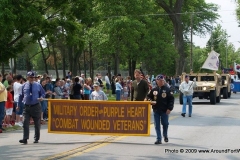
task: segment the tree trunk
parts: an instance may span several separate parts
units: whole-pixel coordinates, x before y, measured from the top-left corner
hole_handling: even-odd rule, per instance
[[[131,76],[131,80],[133,78],[132,75],[132,61],[130,57],[128,61],[128,66],[129,76]]]
[[[77,65],[78,65],[77,61],[78,61],[74,55],[76,54],[76,47],[72,46],[72,53],[73,57],[72,66],[72,74],[73,76],[77,76],[77,67],[78,69]]]
[[[72,71],[73,69],[73,55],[72,57],[73,53],[72,47],[68,47],[68,51],[69,65],[69,71]]]
[[[176,71],[176,75],[181,75],[183,71],[185,63],[186,53],[184,53],[184,46],[183,33],[183,29],[181,20],[176,18],[176,21],[173,22],[174,26],[175,42],[175,49],[177,50],[178,54],[177,58],[176,59],[176,65],[175,67]]]
[[[56,78],[59,78],[58,68],[57,63],[57,58],[56,54],[58,53],[56,53],[54,44],[52,44],[53,55],[54,61],[54,66],[56,74]]]
[[[83,54],[84,62],[84,71],[85,77],[87,77],[86,70],[86,52],[85,50]]]
[[[93,81],[94,81],[94,72],[93,59],[92,47],[92,43],[90,41],[89,43],[89,54],[90,58],[89,56],[90,60],[90,69],[89,67],[90,72],[90,76]]]
[[[182,8],[184,1],[185,0],[176,0],[174,5],[173,5],[171,0],[169,5],[163,0],[158,0],[157,2],[159,6],[165,10],[169,15],[170,21],[171,19],[174,28],[175,42],[175,48],[178,54],[178,57],[175,58],[176,62],[175,66],[176,72],[175,70],[176,75],[180,75],[182,74],[185,62],[184,61],[186,57],[186,53],[184,53],[184,46],[183,31],[183,27],[181,18],[181,14],[175,14],[177,13],[181,13]]]
[[[13,70],[13,74],[16,74],[16,67],[17,69],[16,65],[17,61],[16,63],[16,58],[14,58],[14,63]]]
[[[110,61],[108,61],[107,66],[107,70],[110,81],[112,76],[111,73],[111,66],[109,65],[111,65]]]
[[[5,69],[4,62],[1,63],[2,67],[2,71],[1,69],[2,75],[3,77],[5,73]]]
[[[63,67],[62,65],[63,69],[63,78],[67,77],[66,76],[66,65],[65,54],[66,56],[65,52],[65,48],[63,47],[61,47],[62,63]]]
[[[134,74],[134,72],[136,68],[136,60],[133,60],[132,58],[132,76],[131,74],[132,79],[135,79]]]
[[[32,69],[31,63],[29,58],[29,54],[30,53],[26,52],[26,58],[25,56],[26,64],[27,71],[31,71]]]
[[[81,69],[80,58],[78,61],[78,74],[81,75],[82,73],[81,74]]]
[[[42,58],[44,63],[45,73],[49,74],[48,73],[48,69],[47,62],[48,57],[47,59],[44,52],[44,50],[40,41],[39,39],[38,41],[39,45],[41,49]],[[47,43],[47,45],[48,45],[48,44]],[[49,54],[50,56],[50,53]]]
[[[119,68],[119,51],[117,48],[117,51],[115,55],[115,62],[114,66],[115,64],[114,71],[115,76],[116,75],[120,73]]]

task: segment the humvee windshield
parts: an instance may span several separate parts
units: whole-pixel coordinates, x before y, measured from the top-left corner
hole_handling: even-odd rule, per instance
[[[215,81],[215,80],[214,76],[201,76],[201,81]]]
[[[195,77],[197,82],[198,81],[198,77],[194,76],[188,76],[191,78],[189,78],[192,82]]]

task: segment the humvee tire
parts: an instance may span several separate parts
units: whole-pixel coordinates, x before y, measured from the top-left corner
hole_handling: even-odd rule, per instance
[[[216,103],[216,91],[215,90],[211,90],[210,93],[210,103],[215,105]]]
[[[180,92],[179,99],[180,104],[182,105],[183,103],[183,93]]]
[[[216,97],[216,103],[220,103],[221,99],[221,95],[220,93],[218,97]]]
[[[223,91],[223,98],[226,99],[228,98],[228,94],[227,87],[224,87],[222,91]]]

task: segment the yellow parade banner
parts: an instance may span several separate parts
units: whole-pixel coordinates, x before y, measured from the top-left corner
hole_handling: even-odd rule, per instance
[[[115,135],[148,136],[150,135],[150,116],[151,111],[150,102],[136,101],[132,102],[128,101],[95,101],[73,100],[60,100],[48,99],[48,118],[49,116],[48,131],[50,133],[77,134],[90,134]]]

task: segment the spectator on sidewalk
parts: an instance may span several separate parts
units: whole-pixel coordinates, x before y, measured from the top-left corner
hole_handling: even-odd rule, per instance
[[[109,94],[110,86],[110,82],[109,77],[107,72],[105,78],[106,85],[106,89],[107,89],[106,93]]]
[[[12,127],[12,125],[10,124],[12,112],[13,110],[13,104],[14,100],[13,102],[13,97],[11,93],[11,92],[13,89],[11,85],[7,87],[7,99],[5,107],[6,109],[6,117],[5,115],[6,123],[7,127]]]
[[[15,81],[13,85],[14,97],[14,104],[16,108],[16,120],[15,125],[21,126],[22,127],[23,125],[22,120],[23,108],[23,104],[22,102],[18,102],[20,93],[22,92],[22,87],[21,80],[22,82],[22,77],[21,75],[17,75],[16,79],[16,83]]]
[[[95,82],[93,86],[94,87],[94,91],[92,92],[90,96],[90,100],[103,100],[107,101],[108,99],[104,92],[101,90],[100,89],[100,83],[99,82]]]

